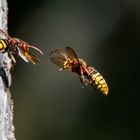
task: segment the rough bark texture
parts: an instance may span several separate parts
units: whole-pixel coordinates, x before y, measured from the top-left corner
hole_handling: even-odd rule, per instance
[[[11,98],[11,95],[9,89],[6,85],[7,84],[11,85],[11,77],[10,70],[12,65],[11,60],[8,56],[8,54],[6,53],[4,54],[0,53],[0,87],[0,140],[15,140],[14,134],[13,117],[13,102]],[[6,32],[7,32],[7,16],[8,12],[7,1],[5,0],[0,0],[0,29],[1,29]],[[8,81],[4,81],[6,80],[2,77],[3,72],[2,73],[2,69],[6,75],[8,79]],[[1,34],[0,34],[0,38],[6,38]]]

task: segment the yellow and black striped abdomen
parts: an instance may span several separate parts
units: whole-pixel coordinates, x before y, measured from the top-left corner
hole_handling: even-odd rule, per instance
[[[102,93],[106,95],[108,94],[108,86],[105,80],[101,74],[96,70],[93,68],[93,71],[91,75],[92,77],[92,83],[90,83],[98,89],[96,90],[98,90]]]
[[[5,39],[0,39],[0,51],[3,51],[7,49],[8,46],[9,48],[9,44],[7,40]]]

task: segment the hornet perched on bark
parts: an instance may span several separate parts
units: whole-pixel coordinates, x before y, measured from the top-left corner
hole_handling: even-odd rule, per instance
[[[43,52],[41,50],[34,46],[29,45],[28,43],[18,38],[13,38],[11,37],[6,33],[0,29],[0,33],[4,35],[7,39],[0,39],[0,52],[3,53],[7,52],[14,63],[16,63],[16,61],[13,55],[14,54],[16,54],[22,58],[25,62],[29,62],[33,64],[36,64],[39,60],[36,56],[30,53],[29,50],[31,48],[36,50],[43,55]]]

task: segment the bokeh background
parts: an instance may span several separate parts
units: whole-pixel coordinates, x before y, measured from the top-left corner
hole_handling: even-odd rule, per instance
[[[8,0],[9,10],[9,21],[8,26],[10,35],[23,39],[43,50],[45,55],[43,56],[36,54],[41,60],[39,64],[35,66],[24,62],[21,58],[16,57],[17,63],[12,72],[13,81],[11,89],[14,102],[14,123],[16,130],[16,136],[17,140],[136,140],[140,138],[140,110],[139,71],[139,58],[140,36],[140,0],[134,0],[62,0]],[[110,89],[108,96],[101,95],[89,86],[82,88],[77,76],[67,71],[59,72],[58,67],[51,63],[47,54],[48,53],[57,48],[66,47],[64,46],[68,45],[74,48],[78,56],[86,60],[88,64],[97,68],[107,81]]]

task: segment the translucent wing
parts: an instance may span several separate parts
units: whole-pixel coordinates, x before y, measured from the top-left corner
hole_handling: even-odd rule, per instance
[[[63,67],[65,62],[67,61],[68,57],[67,53],[63,50],[61,49],[57,49],[53,51],[49,54],[49,55],[52,62],[58,66],[61,67]]]
[[[39,59],[34,55],[30,53],[28,53],[27,55],[26,53],[26,58],[28,61],[29,62],[33,64],[35,64],[39,62]]]
[[[37,64],[35,63],[39,62],[39,59],[34,55],[28,52],[25,52],[21,49],[17,47],[18,53],[18,54],[25,62],[29,62],[33,64]]]
[[[70,58],[71,59],[76,61],[79,62],[78,58],[73,48],[67,46],[66,48],[65,46],[65,50],[68,55]]]

